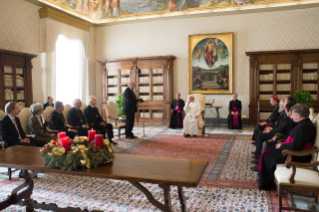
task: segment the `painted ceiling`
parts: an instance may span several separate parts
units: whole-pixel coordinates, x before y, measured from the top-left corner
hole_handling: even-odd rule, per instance
[[[116,23],[128,21],[176,18],[192,17],[217,15],[253,12],[259,12],[253,10],[258,10],[261,12],[268,11],[269,9],[276,10],[291,9],[303,7],[310,7],[319,6],[319,0],[236,0],[26,0],[34,3],[51,7],[86,21],[92,24],[99,24]]]

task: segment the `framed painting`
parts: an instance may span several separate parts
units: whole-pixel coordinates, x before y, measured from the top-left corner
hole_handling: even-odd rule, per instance
[[[223,33],[221,34],[190,35],[189,38],[189,93],[212,94],[233,94],[233,33]]]

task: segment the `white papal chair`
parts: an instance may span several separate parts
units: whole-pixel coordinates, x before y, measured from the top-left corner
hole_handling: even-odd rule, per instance
[[[201,117],[198,117],[202,119],[204,124],[203,126],[199,126],[198,130],[202,132],[202,136],[204,136],[205,132],[205,117],[204,119],[205,115],[205,95],[199,94],[190,94],[192,95],[188,95],[186,102],[188,101],[188,97],[190,96],[194,96],[195,100],[193,101],[198,102],[199,102],[201,111]]]
[[[117,129],[118,131],[118,135],[120,140],[121,130],[121,129],[125,129],[126,123],[120,123],[119,120],[118,110],[118,106],[113,102],[109,100],[106,106],[107,116],[107,122],[113,125],[113,129],[115,130]]]

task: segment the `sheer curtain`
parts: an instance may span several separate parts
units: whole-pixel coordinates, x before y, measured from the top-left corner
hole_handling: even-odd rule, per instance
[[[64,102],[64,104],[70,104],[75,98],[79,98],[85,101],[88,97],[88,78],[89,42],[89,32],[65,24],[48,18],[42,18],[40,21],[40,44],[42,72],[43,102],[46,102],[48,96],[53,96],[54,101],[59,100]],[[78,58],[76,62],[71,60],[76,56]],[[78,50],[73,51],[74,47]],[[61,45],[57,43],[65,43]],[[71,45],[67,47],[67,43]],[[72,54],[69,50],[72,50]],[[65,55],[61,57],[60,55]]]

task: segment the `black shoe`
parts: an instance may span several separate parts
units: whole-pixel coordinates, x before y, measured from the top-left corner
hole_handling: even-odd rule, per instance
[[[192,135],[193,137],[197,137],[197,135]]]
[[[252,155],[256,155],[254,154],[257,152],[253,151],[251,153]]]
[[[138,138],[138,137],[133,135],[133,138]]]
[[[252,159],[256,160],[258,159],[254,156],[252,156]]]
[[[184,132],[184,137],[190,137],[190,134],[185,134]]]
[[[134,139],[134,137],[132,136],[126,136],[126,139]]]
[[[257,164],[259,164],[259,160],[252,160],[254,161],[250,161],[250,163]]]
[[[256,143],[255,142],[251,142],[251,144],[256,145]]]
[[[259,172],[258,171],[258,165],[254,165],[256,166],[251,167],[249,168],[253,171]]]
[[[109,139],[110,143],[112,143],[113,145],[117,145],[119,144],[115,142],[111,139]]]

